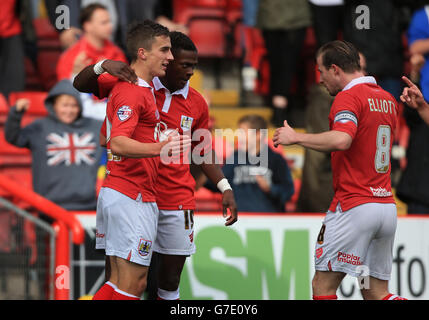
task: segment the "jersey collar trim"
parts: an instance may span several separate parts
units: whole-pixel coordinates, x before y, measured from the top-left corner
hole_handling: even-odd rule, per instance
[[[352,88],[354,86],[359,84],[368,83],[377,84],[377,83],[374,77],[370,76],[365,76],[357,78],[356,78],[351,81],[346,85],[342,91],[345,91]]]
[[[152,88],[146,81],[140,78],[138,78],[138,85],[144,87]]]
[[[182,95],[186,100],[189,92],[189,80],[182,89],[178,90],[174,91],[176,92],[171,93],[171,95]],[[154,86],[156,91],[159,91],[161,89],[165,89],[166,91],[166,92],[170,93],[170,92],[162,83],[159,79],[158,77],[154,77],[153,82]]]

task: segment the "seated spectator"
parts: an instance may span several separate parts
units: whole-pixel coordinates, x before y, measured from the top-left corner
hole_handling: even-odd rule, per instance
[[[126,58],[122,50],[110,41],[112,34],[112,25],[108,10],[103,6],[99,4],[91,4],[83,9],[81,13],[81,24],[83,28],[83,35],[81,39],[61,55],[57,65],[57,74],[58,80],[67,79],[71,79],[85,67],[90,64],[94,64],[103,59],[112,59],[127,62]],[[105,117],[106,101],[99,100],[92,95],[82,93],[81,97],[83,104],[83,116],[92,118],[103,121]]]
[[[101,60],[106,59],[119,60],[127,63],[125,55],[120,48],[110,41],[112,34],[112,24],[108,10],[105,6],[98,4],[92,4],[82,9],[80,17],[80,21],[83,31],[82,38],[62,54],[57,65],[57,76],[58,80],[67,79],[71,79],[85,67],[91,64],[94,64]]]
[[[243,140],[239,141],[238,148],[231,157],[227,159],[225,164],[222,168],[224,174],[230,183],[236,197],[237,207],[238,211],[243,212],[284,212],[286,202],[291,198],[294,193],[294,186],[290,171],[284,158],[279,154],[273,151],[266,143],[266,135],[267,123],[263,118],[257,115],[246,115],[240,119],[238,123],[239,127],[244,133]],[[262,156],[262,152],[267,152],[267,163],[260,161],[257,165],[255,159]],[[204,186],[213,191],[218,191],[217,187],[212,184],[208,183]]]
[[[49,93],[45,101],[45,106],[49,113],[48,116],[36,120],[24,128],[20,126],[21,120],[26,110],[31,106],[27,99],[19,99],[9,113],[5,128],[5,137],[8,142],[18,147],[24,147],[30,149],[32,153],[32,162],[33,184],[34,191],[68,210],[96,210],[96,185],[97,173],[102,150],[99,144],[99,133],[101,126],[101,122],[81,116],[82,108],[79,92],[74,88],[69,80],[63,80],[56,84]]]

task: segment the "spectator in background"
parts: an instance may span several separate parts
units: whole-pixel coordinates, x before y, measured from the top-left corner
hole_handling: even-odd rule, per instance
[[[22,27],[18,15],[18,0],[2,0],[0,3],[0,75],[0,92],[7,98],[12,91],[22,91],[25,86],[24,52],[24,48],[22,36]]]
[[[429,126],[422,119],[417,109],[405,105],[404,112],[404,116],[407,124],[410,130],[409,142],[407,150],[407,165],[401,176],[400,180],[397,187],[397,197],[408,205],[407,212],[429,214],[429,172],[428,168],[429,162]],[[428,61],[429,45],[429,6],[425,6],[415,12],[411,20],[408,31],[408,42],[411,55],[412,69],[411,75],[414,80],[418,80],[419,74],[421,90],[424,100],[428,101],[429,97],[429,65]],[[420,60],[423,55],[424,63]]]
[[[103,4],[108,10],[112,20],[113,34],[113,40],[122,50],[126,51],[126,34],[129,25],[135,22],[143,21],[147,19],[151,20],[155,20],[159,23],[167,27],[171,31],[180,31],[187,34],[187,27],[174,23],[172,19],[172,0],[45,0],[46,5],[51,22],[55,27],[55,20],[57,16],[54,9],[59,5],[66,5],[70,11],[70,28],[65,30],[59,30],[61,43],[64,49],[66,49],[73,45],[83,33],[81,29],[82,27],[79,23],[79,13],[81,9],[93,3]]]
[[[20,126],[21,120],[25,112],[30,106],[27,99],[19,99],[11,109],[5,127],[5,137],[8,142],[18,147],[24,147],[30,149],[32,153],[32,163],[33,185],[34,191],[68,210],[96,210],[96,182],[98,166],[100,162],[101,150],[99,143],[99,133],[101,126],[101,121],[81,117],[82,107],[79,92],[74,88],[69,80],[63,80],[56,84],[49,93],[45,101],[45,105],[50,115],[43,118],[36,120],[24,128]]]
[[[328,42],[333,41],[338,39],[338,33],[343,30],[344,8],[344,0],[309,0],[312,14],[314,31],[318,47],[320,47],[324,44]]]
[[[267,126],[265,119],[258,115],[246,115],[239,120],[238,125],[240,129],[244,130],[243,140],[239,140],[239,144],[238,148],[231,157],[227,159],[225,164],[222,168],[223,173],[230,183],[236,196],[237,210],[241,212],[285,212],[285,204],[291,198],[294,193],[294,186],[291,174],[286,161],[281,155],[275,152],[267,145],[262,145],[267,138],[265,133]],[[267,156],[268,162],[264,163],[255,164],[255,158],[260,156],[262,152],[268,152]],[[212,183],[208,183],[204,186],[213,191],[218,191],[217,187]],[[243,164],[241,160],[246,160]]]
[[[291,101],[288,98],[298,58],[302,48],[306,34],[306,28],[311,25],[311,18],[309,6],[307,1],[299,0],[259,0],[259,6],[257,22],[257,27],[262,30],[269,61],[270,69],[270,105],[274,108],[272,123],[277,126],[282,126],[285,118],[285,111]]]
[[[92,4],[82,9],[80,17],[80,21],[83,31],[82,38],[78,41],[62,54],[57,65],[57,76],[58,80],[71,79],[82,70],[86,66],[97,62],[104,59],[109,59],[127,62],[126,58],[122,50],[109,40],[112,36],[112,24],[109,12],[105,6],[98,4]]]
[[[83,30],[82,38],[61,55],[57,65],[57,76],[58,80],[67,79],[72,79],[85,67],[104,59],[110,59],[128,62],[122,50],[109,40],[112,35],[112,24],[107,8],[99,4],[92,4],[82,9],[80,20]],[[106,102],[96,99],[93,95],[81,93],[81,97],[83,104],[83,116],[90,117],[99,120],[104,120],[106,113]]]
[[[396,5],[397,1],[391,0],[386,1],[372,0],[349,0],[345,2],[344,27],[344,40],[351,42],[363,53],[367,61],[367,70],[369,74],[373,75],[377,78],[377,82],[382,88],[390,93],[398,100],[402,90],[401,83],[401,78],[403,70],[403,51],[401,39],[401,34],[399,9]]]

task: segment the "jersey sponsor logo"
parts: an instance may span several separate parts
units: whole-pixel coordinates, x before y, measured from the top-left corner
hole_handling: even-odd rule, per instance
[[[97,229],[96,230],[96,238],[104,238],[105,236],[105,234],[103,233],[99,233]]]
[[[360,261],[361,257],[350,254],[344,253],[340,251],[339,251],[337,256],[337,260],[340,262],[341,262],[353,265],[360,265],[363,263]]]
[[[144,238],[140,238],[140,241],[138,247],[138,253],[142,256],[147,256],[149,253],[152,245],[152,241],[143,239]]]
[[[388,197],[392,196],[392,192],[388,191],[384,188],[380,187],[378,188],[374,188],[370,187],[371,193],[372,191],[373,196],[378,197]]]
[[[56,166],[63,162],[67,165],[65,166],[86,164],[91,165],[95,163],[96,142],[95,144],[94,134],[90,133],[84,133],[80,135],[77,133],[63,133],[62,135],[55,133],[50,133],[46,138],[48,143],[46,148],[48,159],[47,164],[50,166]]]
[[[358,121],[356,116],[353,112],[347,111],[340,111],[335,115],[334,122],[335,124],[336,122],[345,123],[351,121],[357,126],[358,125]]]
[[[183,131],[187,131],[191,129],[192,127],[193,118],[188,116],[182,115],[181,118],[180,127],[181,127]]]
[[[124,105],[119,108],[117,112],[117,115],[120,121],[124,121],[128,119],[132,114],[132,109],[128,106]]]

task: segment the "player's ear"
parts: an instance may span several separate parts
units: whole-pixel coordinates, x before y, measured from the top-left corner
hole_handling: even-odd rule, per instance
[[[339,75],[340,71],[341,70],[339,66],[335,64],[332,64],[331,67],[333,70],[335,75]]]
[[[137,55],[137,57],[143,60],[146,60],[147,56],[147,51],[143,48],[138,48]]]

